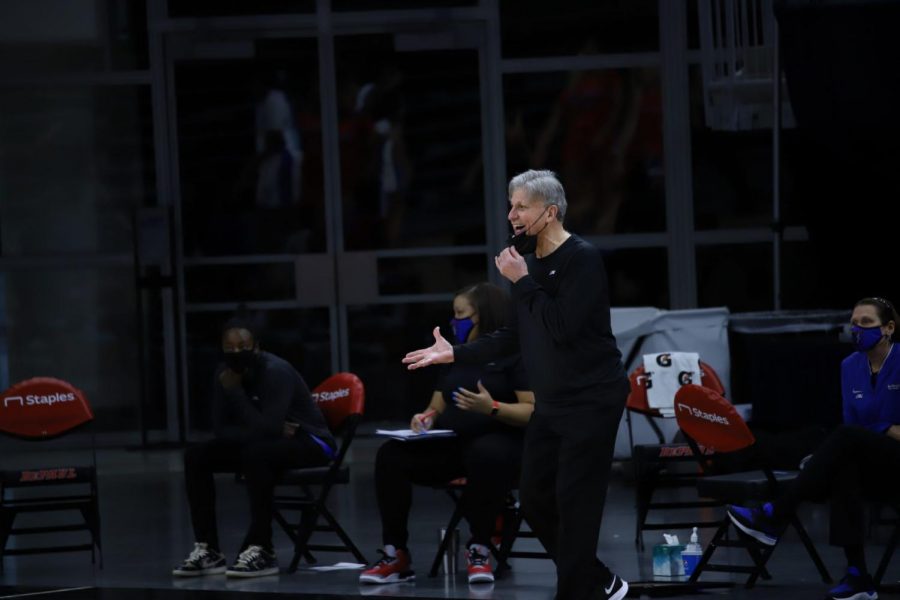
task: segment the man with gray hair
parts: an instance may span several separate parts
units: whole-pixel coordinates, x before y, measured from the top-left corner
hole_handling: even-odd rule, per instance
[[[515,318],[510,326],[466,344],[451,346],[435,327],[433,346],[408,353],[403,360],[411,370],[437,363],[485,363],[520,350],[537,403],[527,429],[520,486],[522,509],[527,521],[557,564],[557,600],[623,599],[629,586],[595,556],[617,430],[630,388],[611,327],[609,292],[605,270],[599,249],[564,229],[563,222],[567,205],[563,187],[553,172],[531,170],[515,176],[509,183],[509,221],[514,231],[508,246],[494,259],[499,272],[511,282]]]

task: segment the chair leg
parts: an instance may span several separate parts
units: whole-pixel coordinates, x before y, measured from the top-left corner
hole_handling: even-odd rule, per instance
[[[892,557],[900,540],[900,521],[898,521],[894,528],[878,567],[874,579],[875,587],[879,587]]]
[[[442,560],[448,549],[452,537],[452,533],[457,527],[462,517],[462,511],[460,505],[457,503],[451,518],[446,527],[444,537],[440,544],[429,572],[429,577],[432,578],[436,577]]]
[[[753,588],[758,578],[762,577],[765,580],[771,580],[771,574],[766,570],[766,565],[774,550],[774,547],[768,547],[761,551],[757,548],[754,541],[747,539],[748,544],[746,548],[749,555],[754,563],[756,570],[750,575],[745,583],[745,588],[749,590]]]
[[[357,560],[361,563],[367,564],[367,560],[346,532],[339,523],[325,505],[319,506],[319,512],[324,519],[328,522],[331,527],[341,540],[346,548],[352,553]]]
[[[273,510],[273,517],[274,519],[289,538],[293,544],[296,544],[297,538],[297,534],[294,527],[289,523],[278,509]]]
[[[810,557],[813,561],[824,583],[832,583],[832,579],[819,554],[815,548],[807,532],[797,516],[793,514],[791,523],[797,532],[807,551]]]
[[[87,525],[91,538],[91,565],[96,564],[96,537],[92,506],[83,506],[78,509],[82,516],[83,521]]]
[[[643,533],[644,527],[649,511],[649,506],[652,500],[654,483],[645,481],[645,475],[641,475],[636,467],[635,495],[636,497],[636,521],[635,544],[638,550],[643,552],[644,548]],[[640,471],[644,470],[641,465]]]
[[[727,533],[729,525],[729,519],[726,517],[714,534],[706,549],[694,569],[688,580],[691,584],[698,580],[700,575],[706,566],[710,561],[716,549],[718,544]]]
[[[0,509],[0,573],[4,571],[5,552],[15,517],[15,512],[8,509]]]
[[[300,520],[294,542],[294,553],[288,568],[287,573],[294,573],[297,569],[301,556],[307,560],[311,565],[317,562],[315,558],[309,551],[307,547],[309,541],[314,531],[315,525],[318,520],[318,511],[316,506],[311,506],[302,509]]]
[[[507,507],[503,513],[503,521],[501,535],[501,542],[499,548],[496,548],[495,557],[497,561],[497,566],[494,570],[495,577],[499,577],[506,571],[511,569],[508,560],[522,523],[523,519],[518,510],[513,507]]]

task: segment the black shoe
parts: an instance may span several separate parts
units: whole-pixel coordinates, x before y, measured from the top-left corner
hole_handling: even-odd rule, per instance
[[[616,575],[611,573],[611,578],[607,584],[603,586],[603,592],[606,596],[601,596],[607,600],[621,600],[625,598],[629,588],[628,583]]]
[[[242,552],[234,564],[226,572],[226,576],[231,577],[240,577],[247,578],[278,574],[279,568],[276,556],[262,547],[257,545],[251,545]]]
[[[197,542],[192,551],[182,564],[172,570],[172,574],[176,576],[187,577],[200,576],[225,573],[226,569],[226,560],[223,554],[209,547],[207,543],[201,543]]]

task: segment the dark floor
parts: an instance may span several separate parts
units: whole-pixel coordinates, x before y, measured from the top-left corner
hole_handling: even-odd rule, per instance
[[[104,552],[104,568],[92,567],[87,553],[6,557],[0,579],[0,597],[57,597],[61,600],[208,600],[221,592],[236,591],[246,594],[289,593],[307,599],[364,596],[435,598],[552,599],[556,579],[551,561],[514,559],[512,571],[492,585],[468,585],[463,573],[429,579],[426,573],[437,546],[439,531],[449,517],[452,507],[450,499],[428,488],[417,489],[411,523],[411,547],[418,578],[414,583],[362,587],[357,584],[358,570],[319,572],[303,566],[298,572],[251,580],[234,580],[219,576],[191,579],[173,578],[169,572],[191,549],[193,541],[182,480],[181,450],[100,450],[98,457]],[[635,584],[652,582],[651,549],[660,533],[646,533],[647,551],[638,553],[634,544],[633,489],[625,481],[620,466],[610,488],[598,553],[616,573]],[[381,541],[373,490],[373,460],[380,438],[359,437],[351,453],[352,483],[336,489],[332,495],[334,513],[370,560],[374,560]],[[825,588],[795,534],[788,534],[776,550],[769,566],[773,578],[746,592],[741,586],[679,595],[683,598],[708,598],[725,595],[743,598],[806,600],[822,598]],[[225,552],[231,560],[243,537],[247,509],[243,489],[227,475],[218,480],[220,533]],[[827,545],[827,508],[810,505],[801,515],[833,576],[842,576],[843,553]],[[867,551],[871,569],[880,558],[888,531],[875,529]],[[292,552],[288,538],[279,530],[274,541],[283,567],[288,563]],[[349,554],[319,555],[321,565],[354,560]],[[890,567],[885,582],[894,583],[900,578],[900,557]],[[10,451],[0,454],[0,467],[16,459]],[[729,574],[710,574],[706,581],[729,581]],[[635,598],[655,591],[636,586]],[[674,531],[686,542],[688,530]],[[708,539],[712,530],[702,531]],[[699,512],[688,518],[702,518]],[[883,593],[880,597],[899,597]]]

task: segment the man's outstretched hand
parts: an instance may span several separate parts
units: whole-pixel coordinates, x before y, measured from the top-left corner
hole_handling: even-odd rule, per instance
[[[402,360],[409,370],[413,370],[435,364],[439,364],[450,363],[454,361],[453,350],[452,346],[446,339],[441,336],[439,327],[434,327],[433,334],[435,343],[430,347],[409,352]]]

